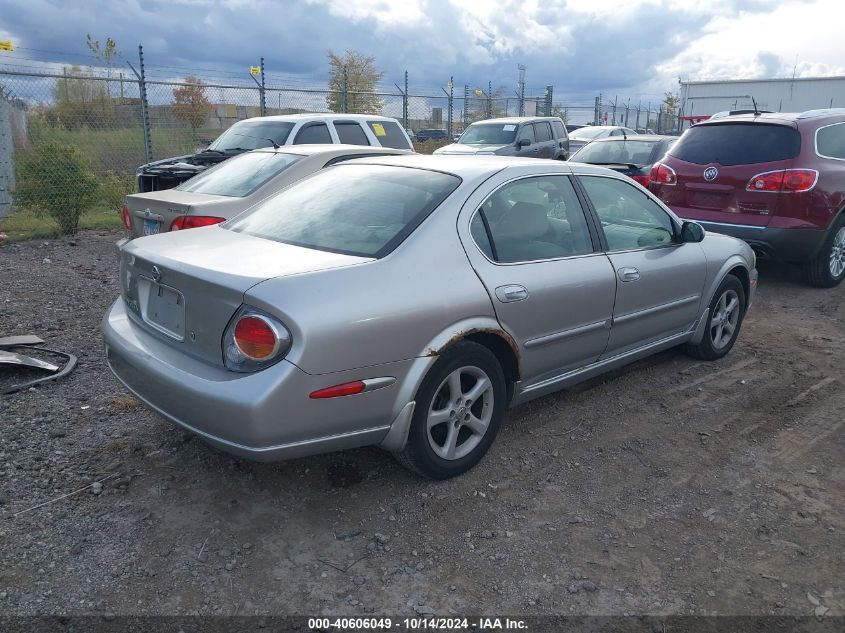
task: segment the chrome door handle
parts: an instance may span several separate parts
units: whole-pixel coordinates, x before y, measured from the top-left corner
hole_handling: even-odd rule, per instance
[[[523,301],[529,297],[529,294],[526,288],[520,285],[506,285],[504,286],[500,286],[495,289],[495,293],[498,300],[503,303]]]
[[[637,281],[640,277],[640,273],[638,269],[633,267],[625,267],[618,269],[617,273],[620,280],[624,282]]]

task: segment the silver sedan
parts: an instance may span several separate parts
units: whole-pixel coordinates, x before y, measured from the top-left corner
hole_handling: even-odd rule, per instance
[[[123,291],[102,322],[109,366],[126,387],[163,416],[226,451],[266,461],[376,444],[396,454],[402,463],[427,477],[446,478],[465,472],[480,460],[495,439],[507,406],[514,406],[676,345],[707,361],[727,355],[736,340],[756,287],[755,257],[747,244],[680,220],[640,185],[608,169],[583,164],[496,157],[409,156],[355,160],[319,171],[222,225],[135,239],[122,248],[120,269]]]
[[[124,226],[133,238],[175,230],[199,227],[219,223],[236,215],[256,202],[276,193],[290,184],[318,170],[345,160],[362,157],[407,154],[412,151],[378,147],[368,147],[349,145],[297,145],[280,148],[264,148],[237,155],[193,177],[175,188],[128,195],[121,211]]]

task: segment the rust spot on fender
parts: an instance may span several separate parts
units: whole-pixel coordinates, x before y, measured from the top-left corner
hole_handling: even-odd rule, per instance
[[[501,330],[490,328],[471,328],[466,330],[462,330],[455,333],[441,346],[437,349],[432,348],[428,348],[423,355],[428,357],[442,355],[449,347],[473,334],[480,333],[491,334],[501,339],[508,344],[516,359],[517,363],[517,370],[520,376],[522,375],[522,359],[517,345],[511,336]]]

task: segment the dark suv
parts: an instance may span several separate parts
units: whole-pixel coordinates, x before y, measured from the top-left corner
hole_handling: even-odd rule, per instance
[[[803,265],[809,284],[829,288],[840,283],[845,274],[845,109],[828,109],[794,113],[754,113],[710,119],[688,129],[665,157],[651,169],[650,188],[682,218],[696,220],[712,231],[731,235],[745,240],[761,255]]]

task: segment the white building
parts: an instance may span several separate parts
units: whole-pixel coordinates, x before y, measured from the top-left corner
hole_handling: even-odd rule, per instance
[[[717,112],[740,109],[752,109],[754,100],[759,110],[789,112],[800,112],[813,109],[836,107],[845,107],[845,77],[837,77],[700,81],[680,81],[680,114],[684,122],[689,123],[704,119]]]

